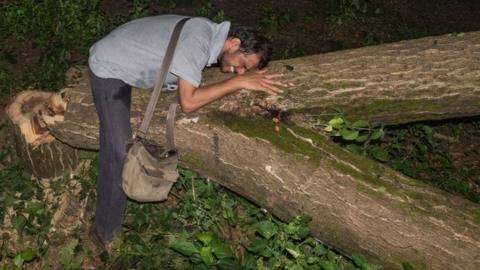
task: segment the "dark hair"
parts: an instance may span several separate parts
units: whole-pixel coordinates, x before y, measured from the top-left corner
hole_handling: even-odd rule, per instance
[[[247,54],[260,54],[261,58],[260,62],[258,66],[259,69],[263,68],[267,65],[270,60],[272,53],[272,46],[270,40],[263,35],[258,30],[251,27],[240,26],[236,26],[231,28],[228,34],[228,38],[237,38],[241,40],[240,48],[240,52]]]

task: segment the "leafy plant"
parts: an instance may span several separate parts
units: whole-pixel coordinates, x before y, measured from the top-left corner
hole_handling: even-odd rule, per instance
[[[393,130],[388,133],[384,141],[385,148],[390,154],[391,158],[388,164],[393,168],[413,178],[424,180],[448,192],[462,195],[466,198],[475,202],[480,202],[480,198],[478,172],[475,167],[464,167],[455,165],[452,156],[446,149],[442,149],[434,140],[435,129],[431,126],[424,124],[414,124],[402,129]],[[457,124],[457,129],[462,124]]]
[[[369,5],[369,0],[330,0],[329,4],[331,12],[330,18],[335,24],[340,25],[350,22],[363,16],[367,13]]]
[[[148,16],[150,13],[149,8],[150,0],[133,0],[131,5],[132,5],[129,11],[130,11],[130,15],[132,19],[135,19]]]
[[[64,73],[73,59],[73,55],[77,53],[86,54],[89,47],[106,30],[107,22],[97,10],[98,0],[66,0],[62,1],[48,0],[37,1],[33,0],[13,1],[0,8],[0,28],[4,30],[1,35],[5,38],[10,37],[20,42],[28,40],[40,49],[41,56],[39,62],[29,68],[29,74],[24,77],[25,83],[46,89],[56,89],[62,86],[64,82]]]
[[[231,18],[225,15],[224,11],[219,9],[211,2],[207,2],[204,6],[200,7],[198,11],[197,10],[197,15],[201,17],[205,17],[211,19],[213,22],[220,23],[224,21],[231,21]]]
[[[358,120],[353,123],[343,117],[344,116],[339,115],[333,118],[325,125],[324,130],[333,136],[339,138],[348,150],[361,155],[368,155],[382,162],[387,162],[389,159],[389,155],[388,151],[379,145],[385,134],[384,127],[382,126],[375,128],[371,128],[367,120]]]
[[[195,236],[196,240],[190,240],[182,238],[174,238],[170,244],[170,248],[188,257],[190,261],[194,264],[196,269],[211,269],[214,267],[220,269],[240,269],[240,265],[238,261],[236,261],[235,255],[231,249],[220,241],[218,239],[214,234],[207,232],[205,233],[197,233]]]
[[[358,120],[353,123],[343,117],[342,112],[338,111],[336,115],[325,124],[316,124],[320,126],[338,142],[352,152],[370,157],[386,164],[410,177],[428,182],[443,189],[448,192],[462,195],[466,198],[475,202],[480,202],[480,194],[478,190],[478,172],[473,168],[455,167],[449,153],[437,148],[433,139],[435,131],[433,127],[425,124],[417,123],[398,129],[386,131],[383,126],[372,128],[366,120]]]
[[[67,245],[62,248],[59,254],[60,256],[60,261],[62,265],[65,269],[72,269],[70,270],[77,269],[83,269],[81,268],[81,264],[80,262],[75,260],[75,250],[77,247],[79,243],[78,239],[72,239]]]
[[[286,9],[288,10],[282,10],[278,8],[265,7],[262,11],[261,25],[267,28],[276,30],[277,29],[282,26],[293,21],[295,17],[295,15],[293,11]]]
[[[43,241],[48,230],[51,218],[51,214],[45,210],[45,204],[38,200],[43,200],[43,194],[40,185],[35,181],[31,179],[18,167],[9,167],[0,171],[0,179],[2,183],[0,190],[0,225],[2,229],[8,229],[10,230],[2,232],[1,239],[0,260],[15,267],[15,269],[23,269],[24,264],[34,261],[38,256],[37,252],[31,247],[25,247],[20,251],[13,250],[10,246],[12,240],[11,237],[12,233],[7,231],[16,232],[22,240],[24,234],[35,236],[37,240],[37,243],[41,243],[40,249],[43,249]],[[9,223],[4,222],[9,220]],[[6,265],[3,266],[8,269]]]

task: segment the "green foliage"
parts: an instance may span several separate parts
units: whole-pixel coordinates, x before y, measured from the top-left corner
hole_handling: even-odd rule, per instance
[[[226,16],[223,10],[219,9],[211,2],[207,2],[204,6],[200,7],[197,12],[197,16],[204,17],[208,18],[214,22],[219,23],[223,22],[224,21],[229,21],[233,20],[230,17]]]
[[[60,257],[60,261],[64,269],[82,269],[81,267],[81,263],[75,260],[75,250],[78,246],[79,242],[78,239],[73,239],[65,246],[61,249],[59,255]]]
[[[332,21],[336,24],[340,25],[345,24],[362,17],[367,14],[370,4],[369,0],[329,0],[329,9],[331,14],[330,17]]]
[[[423,124],[410,125],[403,129],[393,130],[387,134],[384,144],[391,157],[388,163],[391,167],[413,178],[424,180],[448,192],[461,195],[466,198],[474,202],[480,202],[480,192],[478,189],[480,182],[477,169],[473,167],[463,167],[455,165],[452,157],[449,152],[439,146],[433,139],[435,131],[433,127]],[[459,126],[454,127],[459,129]]]
[[[132,0],[132,6],[130,10],[129,11],[131,19],[135,19],[148,16],[151,15],[149,9],[150,2],[153,2],[150,0]]]
[[[295,14],[292,10],[286,9],[288,10],[282,10],[278,8],[265,7],[262,11],[262,17],[260,22],[262,26],[268,29],[272,29],[274,30],[278,29],[286,24],[291,23],[295,18]]]
[[[448,192],[462,195],[466,198],[475,202],[480,202],[480,193],[478,189],[479,183],[478,172],[473,168],[455,167],[449,153],[437,147],[433,139],[434,127],[424,124],[413,124],[400,129],[386,131],[383,126],[372,128],[366,120],[358,120],[352,123],[343,117],[340,110],[327,124],[319,124],[323,130],[332,136],[334,140],[344,146],[350,151],[357,154],[364,155],[386,164],[410,177],[428,182]]]
[[[352,123],[339,114],[333,118],[325,125],[324,130],[343,144],[349,151],[362,155],[367,155],[381,162],[387,162],[389,159],[389,152],[379,145],[385,134],[383,126],[375,128],[371,128],[369,124],[366,120],[358,120]]]
[[[351,263],[332,252],[312,238],[309,234],[308,224],[312,218],[300,215],[289,223],[284,223],[274,218],[266,211],[258,208],[245,200],[223,189],[219,185],[207,180],[188,170],[180,170],[181,177],[171,193],[173,196],[164,204],[129,204],[125,225],[125,232],[122,238],[123,242],[120,247],[120,253],[129,263],[131,267],[139,269],[157,269],[161,266],[165,269],[205,269],[319,269],[324,266],[333,269],[356,269]]]
[[[93,42],[105,31],[106,23],[103,17],[97,10],[98,0],[65,0],[61,1],[51,0],[38,1],[34,0],[27,0],[23,1],[15,1],[2,7],[0,11],[0,28],[5,30],[1,34],[4,38],[11,37],[19,41],[29,41],[41,49],[42,53],[39,63],[31,69],[31,74],[25,78],[39,88],[54,89],[62,86],[64,80],[63,76],[72,58],[72,54],[78,52],[84,55]]]
[[[44,198],[43,190],[37,181],[30,179],[29,175],[24,174],[19,167],[9,167],[0,171],[0,180],[2,184],[0,187],[0,227],[4,229],[10,228],[19,235],[19,240],[23,239],[24,235],[33,236],[36,240],[37,246],[37,251],[30,247],[26,247],[21,250],[13,250],[10,244],[12,240],[10,233],[2,233],[1,240],[0,259],[4,264],[4,268],[8,265],[12,265],[17,269],[23,269],[24,264],[34,261],[38,256],[37,252],[42,253],[45,250],[44,241],[50,225],[51,216],[51,212],[47,211],[45,203],[43,202]]]

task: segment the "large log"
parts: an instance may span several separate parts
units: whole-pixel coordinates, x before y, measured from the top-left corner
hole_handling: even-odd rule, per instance
[[[287,220],[303,212],[313,217],[311,228],[314,236],[348,254],[360,253],[390,269],[402,269],[402,263],[408,261],[418,269],[477,269],[480,264],[480,209],[478,205],[420,183],[371,160],[347,152],[317,133],[291,125],[281,124],[278,133],[272,121],[259,118],[242,118],[237,115],[264,114],[267,110],[301,113],[322,113],[331,105],[342,106],[349,116],[359,118],[367,117],[371,120],[391,124],[430,119],[448,118],[479,114],[479,79],[478,53],[480,33],[468,33],[461,37],[436,37],[318,56],[273,62],[272,69],[289,69],[289,79],[295,84],[283,98],[268,98],[242,91],[210,106],[193,115],[180,115],[176,128],[176,142],[180,149],[182,165],[205,175],[267,209],[280,218]],[[85,75],[71,88],[62,92],[67,104],[64,121],[50,125],[49,130],[57,139],[74,147],[90,149],[98,148],[98,124],[87,80]],[[148,92],[135,90],[132,102],[132,127],[137,128],[149,97]],[[152,125],[160,128],[150,128],[150,135],[161,142],[164,138],[162,125],[165,114],[159,109]],[[449,48],[463,48],[462,53],[450,52],[458,56],[460,62],[441,54]],[[369,59],[367,53],[379,60],[373,66],[357,62],[356,58]],[[406,110],[393,109],[400,101],[416,101]],[[427,76],[401,78],[395,75],[399,72]],[[219,78],[223,75],[206,73],[206,83]],[[164,108],[173,95],[163,95],[160,106]],[[349,78],[363,86],[344,85]],[[413,58],[424,59],[406,64]],[[450,59],[443,62],[440,56]],[[437,92],[441,83],[442,93]]]
[[[236,110],[242,112],[256,105],[264,109],[294,113],[299,113],[298,117],[309,123],[316,122],[311,116],[326,114],[331,108],[342,108],[349,119],[366,119],[374,123],[381,123],[386,125],[399,124],[425,120],[434,120],[480,115],[480,32],[472,32],[461,35],[449,35],[411,40],[388,44],[278,61],[273,62],[270,69],[287,72],[289,82],[294,84],[279,98],[272,97],[266,99],[255,94],[241,95],[242,105],[238,105],[238,96],[233,95],[229,101],[222,101],[224,109],[228,111]],[[225,75],[210,69],[204,73],[204,83],[208,84],[223,79]]]

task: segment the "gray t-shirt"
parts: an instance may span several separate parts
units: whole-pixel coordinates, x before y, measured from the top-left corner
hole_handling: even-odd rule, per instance
[[[119,79],[138,88],[153,88],[172,32],[175,24],[185,16],[173,15],[159,15],[161,16],[148,17],[134,20],[118,27],[90,48],[89,67],[98,77]],[[181,33],[167,79],[166,84],[176,83],[179,77],[189,82],[197,88],[201,81],[202,71],[205,67],[217,62],[230,28],[230,22],[224,22],[220,24],[216,24],[205,18],[194,17],[187,21]]]

